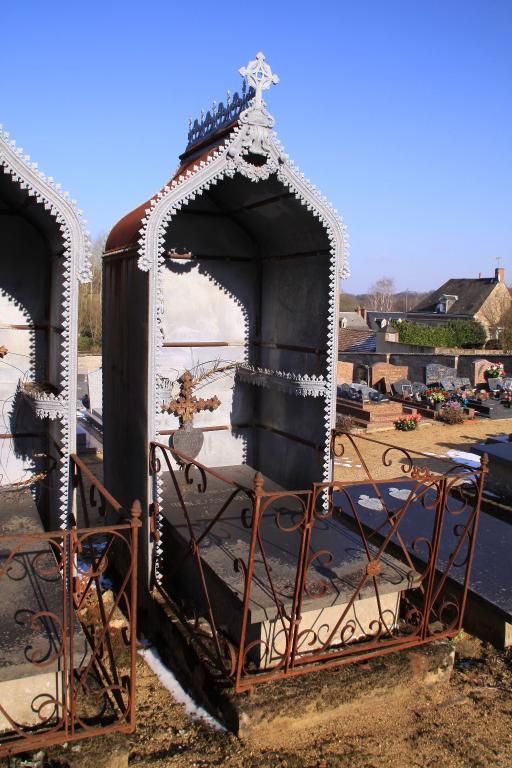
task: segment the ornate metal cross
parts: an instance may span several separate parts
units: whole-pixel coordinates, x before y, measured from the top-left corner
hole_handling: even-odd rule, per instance
[[[247,79],[248,85],[255,89],[255,94],[252,105],[256,108],[263,108],[262,91],[269,89],[271,85],[279,83],[279,77],[273,73],[269,65],[265,61],[264,53],[258,52],[255,60],[249,62],[247,66],[239,69],[240,74]]]
[[[187,370],[180,378],[181,387],[179,397],[165,405],[162,406],[162,411],[179,416],[180,428],[190,427],[195,413],[205,410],[213,411],[219,407],[221,403],[217,396],[207,399],[197,398],[192,395],[193,385],[193,378],[191,372]]]

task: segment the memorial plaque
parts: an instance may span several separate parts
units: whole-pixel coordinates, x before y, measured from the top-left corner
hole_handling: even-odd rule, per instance
[[[426,391],[427,387],[425,384],[416,381],[412,383],[412,388],[414,396],[415,395],[420,395],[424,392]]]
[[[350,362],[338,361],[337,366],[337,381],[338,385],[347,383],[350,384],[352,383],[354,376],[354,364]]]
[[[475,386],[481,384],[485,384],[486,382],[485,371],[490,367],[491,363],[488,359],[480,359],[472,362],[472,381]]]
[[[471,387],[471,382],[469,378],[465,377],[458,377],[460,378],[455,378],[453,381],[453,386],[456,388],[463,389],[461,388]]]
[[[413,391],[413,387],[411,381],[405,378],[398,380],[392,384],[392,390],[394,395],[398,397],[408,398],[412,397]]]
[[[432,384],[437,384],[443,381],[452,383],[457,376],[457,372],[455,368],[440,365],[431,363],[425,367],[425,382],[427,385]]]

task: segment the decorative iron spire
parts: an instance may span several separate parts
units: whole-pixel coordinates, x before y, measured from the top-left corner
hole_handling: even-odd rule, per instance
[[[256,56],[255,60],[250,61],[248,65],[239,69],[240,74],[246,79],[249,86],[255,89],[255,95],[253,101],[253,106],[258,109],[263,107],[264,103],[262,97],[263,90],[268,90],[272,84],[280,83],[277,74],[273,73],[270,66],[265,61],[265,57],[263,53],[259,52]]]

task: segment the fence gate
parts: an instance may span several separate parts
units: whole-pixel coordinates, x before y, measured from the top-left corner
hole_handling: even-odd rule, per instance
[[[137,536],[140,525],[140,505],[134,505],[131,516],[125,519],[113,500],[77,457],[71,457],[71,474],[74,486],[81,491],[82,503],[88,503],[101,513],[109,507],[118,513],[120,524],[45,532],[4,534],[0,539],[0,758],[20,752],[36,750],[58,743],[111,732],[133,732],[135,724]],[[116,570],[110,567],[115,560]]]

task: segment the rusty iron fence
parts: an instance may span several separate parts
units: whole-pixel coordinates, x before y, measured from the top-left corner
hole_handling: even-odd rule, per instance
[[[275,486],[253,471],[253,482],[241,482],[233,473],[215,471],[159,442],[150,443],[150,469],[156,496],[150,508],[150,532],[155,543],[152,589],[156,599],[164,600],[206,665],[240,692],[262,683],[383,655],[458,634],[462,626],[472,564],[487,460],[478,469],[437,458],[435,470],[430,456],[367,438],[333,431],[331,449],[333,459],[350,448],[364,477],[356,482],[336,481],[316,484],[304,490],[288,491]],[[373,451],[372,462],[397,473],[389,480],[375,480],[364,452]]]
[[[0,669],[0,757],[111,732],[132,732],[135,726],[137,544],[141,510],[137,502],[127,514],[78,457],[72,454],[70,461],[70,481],[79,494],[69,529],[49,532],[11,533],[0,536],[0,606],[2,635],[13,638]],[[91,513],[105,514],[110,510],[116,517],[116,523],[90,527]],[[109,583],[109,567],[113,559],[123,564],[113,592]],[[77,515],[80,523],[82,516],[86,527],[77,526]]]

